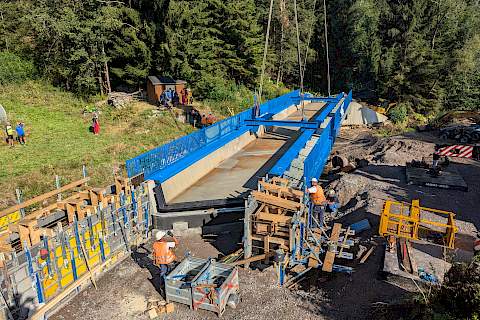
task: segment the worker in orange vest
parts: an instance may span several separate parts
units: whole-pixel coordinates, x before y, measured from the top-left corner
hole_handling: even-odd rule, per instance
[[[306,190],[310,194],[310,199],[313,205],[313,212],[314,216],[318,221],[319,227],[322,227],[324,224],[324,218],[325,206],[327,203],[323,188],[318,184],[318,180],[315,178],[311,178],[311,187]]]
[[[153,244],[153,260],[154,264],[160,268],[160,275],[163,279],[169,271],[173,268],[176,257],[174,252],[174,248],[178,245],[178,241],[169,230],[169,232],[162,231],[158,231],[155,235],[156,240]],[[170,238],[165,237],[167,234],[171,236]]]

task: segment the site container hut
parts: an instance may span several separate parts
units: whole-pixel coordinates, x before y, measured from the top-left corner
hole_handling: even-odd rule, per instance
[[[176,80],[170,77],[165,77],[149,76],[147,79],[147,92],[148,102],[153,104],[157,104],[163,92],[171,89],[176,91],[179,96],[182,95],[186,85],[186,82],[182,80]]]
[[[238,299],[239,289],[238,270],[236,267],[217,262],[213,259],[201,259],[188,256],[165,278],[165,293],[167,302],[175,302],[188,305],[192,310],[201,309],[208,310],[216,313],[220,317],[225,310],[228,300],[236,301]]]

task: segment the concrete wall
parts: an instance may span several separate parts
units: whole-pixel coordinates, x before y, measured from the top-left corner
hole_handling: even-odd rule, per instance
[[[250,143],[256,139],[256,135],[246,132],[234,140],[231,141],[200,160],[194,163],[184,170],[167,180],[161,184],[165,199],[167,203],[179,195],[192,185],[218,166],[223,161],[232,156]],[[262,134],[262,131],[257,134]]]
[[[200,160],[194,163],[184,170],[167,180],[161,184],[166,202],[169,202],[186,190],[192,185],[218,166],[223,161],[229,158],[255,140],[257,137],[249,132],[246,132],[234,140],[231,141]],[[291,114],[297,111],[297,107],[294,104],[271,118],[277,120],[283,119],[287,117]],[[262,136],[264,132],[263,126],[260,126],[257,132],[257,136]]]

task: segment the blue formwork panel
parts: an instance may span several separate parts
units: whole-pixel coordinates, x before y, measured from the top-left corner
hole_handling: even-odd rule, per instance
[[[270,170],[268,175],[274,175],[281,176],[284,172],[288,170],[292,161],[297,158],[299,153],[301,149],[303,149],[312,136],[317,130],[306,129],[300,136]],[[335,98],[329,98],[326,105],[322,108],[320,112],[313,121],[320,125],[331,113],[343,96],[343,93],[339,93]],[[317,133],[323,132],[320,129]],[[329,146],[325,144],[326,148]],[[311,100],[311,97],[307,98]]]
[[[330,117],[324,125],[321,131],[319,139],[314,147],[304,162],[304,178],[308,181],[314,177],[318,178],[321,174],[327,161],[340,130],[342,119],[343,121],[345,115],[352,100],[352,90],[345,98],[342,104]],[[343,95],[339,98],[343,97]],[[332,107],[331,111],[333,111]]]
[[[256,131],[256,127],[246,126],[245,121],[252,118],[253,114],[252,107],[234,116],[225,119],[214,124],[168,143],[126,161],[126,168],[128,176],[130,177],[143,173],[146,179],[151,179],[162,182],[176,174],[220,147],[233,140],[249,130]],[[266,102],[260,105],[260,113],[264,115],[264,119],[272,118],[271,116],[282,111],[294,103],[299,96],[299,90],[297,90]]]
[[[160,183],[165,181],[174,176],[196,162],[217,150],[232,141],[239,137],[245,133],[251,130],[256,132],[258,129],[258,127],[245,127],[235,131],[228,135],[223,137],[204,147],[195,152],[188,155],[182,158],[173,165],[157,171],[152,173],[147,178],[156,181],[154,182]]]
[[[284,172],[288,170],[293,159],[297,157],[300,151],[310,139],[315,132],[315,130],[305,130],[282,156],[269,171],[269,175],[279,176],[283,175]]]

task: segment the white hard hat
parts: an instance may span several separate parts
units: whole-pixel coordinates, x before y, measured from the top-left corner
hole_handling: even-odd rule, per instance
[[[328,193],[330,196],[336,195],[335,194],[335,190],[334,189],[330,189]]]
[[[316,179],[315,177],[311,179],[311,182],[318,182],[317,177]]]
[[[161,240],[166,234],[166,232],[164,231],[157,231],[155,235],[156,240]]]

